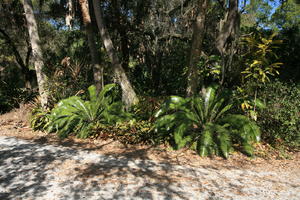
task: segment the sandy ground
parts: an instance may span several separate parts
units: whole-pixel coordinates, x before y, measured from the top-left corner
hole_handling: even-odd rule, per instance
[[[11,137],[0,136],[0,199],[116,199],[271,199],[296,199],[300,199],[300,176],[299,169],[289,171],[254,169],[248,169],[240,167],[219,167],[211,165],[196,167],[185,165],[178,165],[150,160],[143,160],[123,155],[116,156],[110,155],[103,155],[90,151],[46,144],[35,143]]]
[[[269,157],[251,159],[236,153],[228,160],[220,158],[201,158],[191,151],[172,151],[162,147],[134,146],[126,146],[114,141],[88,140],[80,140],[73,138],[60,140],[54,135],[50,135],[40,132],[34,132],[28,127],[26,110],[20,110],[0,116],[0,199],[48,199],[154,199],[273,199],[300,199],[300,158],[299,153],[290,156],[294,160],[279,160],[280,156],[276,155]]]

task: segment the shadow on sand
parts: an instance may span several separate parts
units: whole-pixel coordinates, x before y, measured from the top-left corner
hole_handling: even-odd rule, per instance
[[[152,199],[156,198],[153,193],[159,193],[159,197],[163,199],[187,199],[188,191],[181,191],[179,181],[174,179],[168,175],[174,171],[171,164],[165,163],[157,163],[153,161],[136,158],[142,156],[147,158],[147,153],[148,149],[126,152],[116,155],[97,155],[100,157],[73,172],[74,176],[70,176],[67,180],[63,180],[59,183],[58,187],[68,186],[68,191],[60,195],[59,199],[123,199],[125,198]],[[56,165],[55,161],[59,160],[60,163],[70,159],[75,160],[80,166],[80,159],[84,159],[84,153],[87,157],[90,152],[72,148],[61,147],[50,145],[46,145],[41,141],[37,141],[33,143],[6,137],[1,139],[0,146],[0,199],[43,199],[52,192],[53,186],[53,180],[56,179],[51,173],[56,170]],[[94,177],[101,177],[101,183],[98,181],[89,181]],[[114,185],[112,177],[119,179]],[[128,175],[132,176],[129,181],[125,181]],[[95,193],[104,194],[95,198]],[[107,184],[112,186],[107,187]],[[102,183],[106,180],[105,184]]]

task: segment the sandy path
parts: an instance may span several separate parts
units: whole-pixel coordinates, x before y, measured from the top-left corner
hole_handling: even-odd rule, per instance
[[[148,160],[141,160],[123,156],[118,157],[98,154],[92,152],[64,147],[35,143],[10,137],[0,136],[0,199],[10,199],[14,200],[21,199],[60,199],[92,199],[215,199],[289,199],[300,199],[300,171],[287,172],[254,170],[238,168],[216,168],[212,166],[193,167],[189,166],[183,166]]]

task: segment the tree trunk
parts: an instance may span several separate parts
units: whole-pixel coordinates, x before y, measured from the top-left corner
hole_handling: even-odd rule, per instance
[[[43,71],[44,64],[40,45],[40,41],[38,33],[37,23],[34,14],[33,10],[32,1],[30,0],[24,0],[23,4],[27,23],[29,34],[32,50],[32,56],[34,63],[35,68],[37,77],[37,81],[39,90],[39,92],[41,99],[41,104],[43,109],[46,109],[48,105],[48,93],[45,87],[45,86],[47,79],[46,75]]]
[[[128,108],[133,105],[137,103],[138,103],[138,99],[134,90],[130,82],[129,81],[127,76],[120,62],[107,29],[106,28],[104,24],[100,5],[100,1],[96,0],[93,0],[93,5],[97,23],[103,42],[109,57],[112,63],[113,70],[117,81],[120,85],[122,89],[122,97],[123,101],[127,107]]]
[[[205,32],[205,26],[206,14],[209,4],[209,0],[198,0],[198,10],[197,14],[196,19],[193,26],[193,32],[191,48],[190,53],[189,63],[188,68],[189,66],[187,85],[187,96],[191,96],[195,94],[197,91],[199,83],[199,77],[197,64],[201,55],[202,49],[202,44]]]
[[[219,25],[219,32],[218,36],[216,40],[216,47],[222,57],[222,73],[221,84],[224,82],[226,70],[230,67],[232,62],[232,58],[236,51],[234,43],[235,43],[239,29],[240,23],[240,19],[238,7],[238,0],[230,0],[228,8],[225,14],[223,19],[220,20]]]
[[[89,50],[90,50],[93,68],[94,76],[94,80],[98,93],[103,87],[103,66],[101,66],[100,59],[98,54],[96,45],[95,38],[91,22],[91,17],[89,11],[89,7],[88,0],[79,0],[79,1],[81,8],[84,26],[85,26],[86,32],[88,39]]]

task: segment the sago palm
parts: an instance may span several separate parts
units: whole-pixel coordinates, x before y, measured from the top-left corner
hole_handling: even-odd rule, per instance
[[[119,121],[123,121],[129,117],[129,114],[124,111],[121,101],[115,101],[113,93],[115,89],[116,85],[114,84],[110,84],[105,86],[98,95],[95,86],[91,86],[88,88],[89,96],[89,100],[84,101],[79,96],[73,96],[63,100],[59,102],[57,106],[52,111],[50,117],[50,124],[48,128],[48,132],[57,132],[60,137],[67,137],[70,133],[74,132],[79,138],[84,138],[88,137],[92,126],[94,126],[96,122],[103,124],[108,124],[112,125]]]
[[[188,98],[184,98],[177,96],[171,96],[170,99],[165,102],[155,116],[157,119],[155,123],[155,129],[158,134],[160,140],[168,138],[169,142],[177,149],[188,146],[197,151],[200,156],[206,156],[212,154],[222,155],[227,158],[231,150],[233,149],[232,144],[235,143],[239,144],[247,155],[252,155],[253,153],[252,143],[259,141],[260,137],[259,127],[253,122],[245,116],[236,114],[227,114],[233,105],[233,104],[229,102],[230,95],[226,92],[222,92],[218,90],[218,86],[214,85],[205,89],[200,96],[196,96]]]

